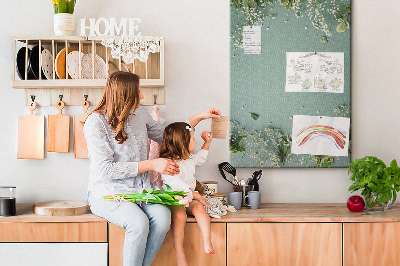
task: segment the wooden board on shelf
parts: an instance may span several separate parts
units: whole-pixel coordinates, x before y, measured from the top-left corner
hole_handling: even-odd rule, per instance
[[[73,119],[74,135],[74,157],[84,159],[88,158],[88,154],[87,145],[83,132],[84,123],[86,120],[89,114],[88,115],[89,102],[85,100],[82,104],[82,107],[84,111],[84,113],[80,115],[74,115]]]
[[[33,112],[36,107],[36,103],[29,104],[30,114],[26,116],[18,116],[18,144],[17,159],[44,159],[44,115],[34,115]]]
[[[48,115],[48,131],[47,152],[56,152],[69,153],[69,135],[70,119],[69,115],[63,115],[62,110],[65,104],[60,100],[56,105],[59,112],[57,115]]]
[[[34,213],[38,215],[49,216],[65,216],[80,215],[85,214],[87,213],[89,208],[87,204],[83,202],[75,201],[70,201],[65,200],[61,201],[56,201],[42,202],[34,204]]]

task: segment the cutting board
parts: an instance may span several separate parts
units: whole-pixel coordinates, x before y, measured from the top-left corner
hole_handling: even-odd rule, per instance
[[[73,51],[77,51],[76,49],[69,47],[68,48],[68,52],[67,49],[66,48],[62,49],[57,55],[55,61],[56,65],[55,66],[56,73],[59,78],[62,79],[66,79],[66,55],[71,52]],[[71,77],[72,76],[68,75],[69,79],[71,79]],[[65,52],[67,51],[67,53]]]
[[[85,122],[89,114],[87,113],[89,106],[89,102],[85,100],[82,104],[82,107],[84,111],[84,113],[80,115],[74,115],[73,119],[74,133],[74,157],[77,158],[88,158],[88,154],[87,145],[83,132],[83,126],[84,126],[83,122]]]
[[[36,108],[36,103],[32,102],[29,106],[30,114],[26,116],[18,116],[18,144],[17,159],[44,159],[44,115],[34,115],[33,112]]]
[[[34,213],[38,215],[51,216],[68,216],[86,214],[88,211],[88,205],[83,202],[77,201],[52,201],[48,202],[42,202],[34,204]]]
[[[55,104],[59,112],[57,115],[48,115],[48,134],[47,152],[62,152],[69,153],[69,140],[70,116],[61,114],[64,107],[64,102],[59,101]]]

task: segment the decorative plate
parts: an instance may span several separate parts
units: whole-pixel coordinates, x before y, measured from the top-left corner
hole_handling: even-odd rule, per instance
[[[61,79],[66,79],[66,48],[64,48],[58,53],[55,61],[56,67],[55,66],[57,76]],[[68,48],[68,53],[73,52],[71,51],[76,51],[76,49],[69,47]]]
[[[42,71],[44,72],[44,76],[48,79],[53,79],[53,56],[51,52],[48,49],[44,49],[42,52]],[[42,77],[43,79],[43,76]]]
[[[26,51],[26,47],[21,47],[17,53],[16,60],[16,70],[18,75],[21,80],[25,80],[25,65]],[[27,77],[28,81],[30,79],[35,79],[35,77],[32,71],[29,67],[29,60],[31,52],[31,51],[28,47],[28,62],[27,66],[28,70],[27,73],[28,73]]]
[[[79,52],[77,51],[73,51],[67,54],[67,70],[70,76],[74,79],[79,79]],[[85,54],[81,53],[81,61]],[[83,71],[83,66],[82,69]],[[82,76],[83,78],[83,75]]]
[[[35,75],[36,79],[39,79],[39,71],[40,67],[39,63],[40,53],[45,49],[41,46],[39,50],[39,45],[36,45],[32,48],[31,53],[31,54],[29,62],[29,68],[32,69],[33,74]],[[45,73],[44,72],[42,68],[41,73],[41,77],[42,79],[46,79]]]
[[[93,58],[94,54],[92,53],[87,53],[89,54],[85,54],[82,58],[82,78],[89,79],[93,79]],[[107,75],[106,70],[106,64],[104,60],[98,55],[96,54],[94,58],[95,58],[94,65],[95,79],[106,79]]]

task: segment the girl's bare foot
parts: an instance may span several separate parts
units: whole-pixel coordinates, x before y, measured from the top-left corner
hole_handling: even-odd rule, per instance
[[[215,252],[211,242],[209,243],[208,243],[204,245],[204,249],[206,254],[215,254]]]

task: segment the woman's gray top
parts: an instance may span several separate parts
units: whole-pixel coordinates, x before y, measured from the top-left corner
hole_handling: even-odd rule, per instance
[[[106,114],[92,113],[87,119],[84,126],[84,134],[86,139],[90,162],[90,170],[88,190],[97,197],[113,194],[135,193],[140,192],[144,189],[155,188],[150,182],[149,172],[138,174],[138,161],[148,160],[148,138],[161,143],[165,126],[155,120],[145,111],[140,106],[125,124],[125,131],[128,137],[124,143],[118,144],[115,138],[115,133],[109,124]]]

